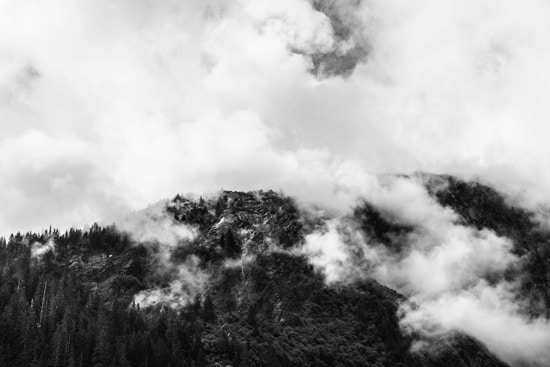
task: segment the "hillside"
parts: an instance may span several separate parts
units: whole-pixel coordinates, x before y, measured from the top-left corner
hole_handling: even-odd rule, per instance
[[[104,227],[96,225],[87,230],[72,229],[64,234],[52,229],[40,234],[13,235],[0,244],[0,366],[391,366],[506,366],[478,341],[460,332],[452,332],[432,342],[432,349],[412,350],[418,335],[404,331],[400,325],[399,306],[407,300],[405,296],[369,278],[329,285],[300,249],[308,235],[322,228],[328,213],[307,212],[289,198],[271,191],[247,193],[224,191],[218,197],[194,200],[178,195],[167,203],[160,213],[170,220],[170,227],[188,228],[192,234],[168,246],[154,240],[142,241],[114,226]],[[489,187],[444,176],[435,176],[425,180],[429,192],[441,205],[450,207],[460,216],[464,225],[490,229],[514,240],[514,252],[525,257],[524,298],[531,300],[531,314],[541,315],[549,311],[548,272],[547,232],[542,231],[527,211],[508,205],[502,196]],[[362,232],[390,249],[412,228],[389,218],[366,200],[346,219],[355,223]],[[37,253],[36,249],[49,241],[56,245]]]

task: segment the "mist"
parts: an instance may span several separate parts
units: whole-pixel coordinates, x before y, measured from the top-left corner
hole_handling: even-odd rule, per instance
[[[487,229],[478,229],[461,224],[459,216],[448,207],[441,207],[427,192],[424,179],[418,177],[408,178],[395,176],[383,178],[372,197],[367,198],[383,216],[395,224],[406,225],[412,231],[395,240],[396,250],[371,238],[363,231],[355,218],[345,216],[328,220],[323,228],[306,236],[304,245],[297,252],[307,257],[310,263],[323,275],[328,285],[350,284],[372,278],[408,297],[400,306],[399,314],[402,331],[416,335],[412,350],[433,352],[438,341],[458,331],[477,339],[499,358],[513,365],[546,366],[550,360],[550,324],[544,316],[536,317],[531,315],[527,300],[523,296],[519,277],[511,278],[505,274],[521,268],[522,259],[512,253],[513,244],[510,239],[499,236]]]
[[[151,272],[169,284],[165,286],[161,285],[155,288],[143,290],[133,296],[133,303],[142,307],[163,306],[175,308],[181,308],[193,302],[195,298],[202,295],[209,276],[206,270],[200,267],[201,263],[199,258],[195,256],[190,256],[183,261],[176,261],[173,256],[175,251],[189,246],[197,237],[199,233],[197,228],[176,221],[167,210],[167,201],[163,200],[142,210],[129,214],[115,222],[115,227],[120,231],[127,234],[131,238],[134,245],[143,246],[147,249],[152,259],[150,264]]]
[[[31,249],[31,256],[32,258],[36,258],[40,260],[45,254],[51,251],[51,252],[55,252],[55,243],[53,239],[49,238],[45,243],[36,242],[32,243],[30,247]]]

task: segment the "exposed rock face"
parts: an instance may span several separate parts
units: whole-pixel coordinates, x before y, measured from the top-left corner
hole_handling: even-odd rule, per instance
[[[187,224],[196,225],[200,228],[204,236],[209,239],[220,236],[229,230],[240,232],[240,241],[245,251],[248,243],[254,243],[255,247],[261,248],[271,245],[279,246],[286,248],[295,244],[298,238],[303,225],[297,208],[291,199],[277,194],[272,191],[265,192],[261,191],[248,193],[229,191],[224,191],[218,198],[206,201],[201,199],[197,203],[178,195],[167,205],[167,210],[172,213],[176,219]]]

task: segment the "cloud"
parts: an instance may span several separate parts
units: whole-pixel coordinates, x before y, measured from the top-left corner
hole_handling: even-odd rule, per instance
[[[55,242],[50,237],[45,243],[35,242],[31,245],[31,257],[40,259],[48,252],[55,252]]]
[[[341,76],[345,77],[351,75],[358,64],[366,61],[370,50],[369,38],[368,33],[370,24],[361,4],[361,0],[348,0],[344,1],[324,0],[313,0],[312,5],[318,11],[326,15],[330,21],[333,35],[333,46],[328,50],[320,50],[314,53],[309,53],[313,64],[311,71],[319,77]]]
[[[128,234],[136,243],[144,244],[154,252],[157,261],[158,271],[165,272],[173,271],[179,265],[172,263],[172,253],[179,247],[185,247],[195,240],[199,232],[194,228],[178,222],[166,211],[166,201],[161,201],[140,211],[131,213],[123,218],[116,221],[116,225],[117,229]]]
[[[152,255],[151,271],[169,282],[167,286],[157,286],[142,291],[134,295],[134,302],[143,308],[161,305],[173,308],[181,308],[194,301],[195,297],[201,295],[209,278],[207,271],[200,267],[200,259],[194,255],[186,257],[184,261],[176,261],[173,257],[173,253],[179,248],[183,248],[192,244],[199,235],[198,229],[176,221],[167,210],[167,201],[161,201],[140,211],[132,213],[116,221],[115,225],[118,230],[128,234],[134,242],[146,246]]]
[[[362,230],[361,221],[366,218],[346,216],[329,219],[322,228],[306,236],[304,244],[296,252],[307,257],[310,263],[324,275],[327,284],[350,284],[370,277],[408,297],[408,301],[402,304],[399,312],[403,329],[423,338],[416,348],[428,348],[436,341],[458,330],[479,340],[500,358],[514,365],[525,363],[536,366],[547,366],[550,356],[550,325],[545,318],[535,318],[529,315],[529,307],[522,297],[520,280],[511,276],[511,270],[522,268],[522,260],[512,253],[512,241],[486,229],[478,229],[461,224],[458,215],[447,207],[440,206],[427,192],[419,178],[387,176],[369,186],[367,201],[381,213],[382,218],[396,225],[406,226],[409,230],[396,236],[390,247]]]
[[[343,233],[344,227],[338,228],[339,224],[337,220],[328,220],[323,230],[314,232],[306,236],[304,245],[295,252],[298,254],[305,255],[313,266],[322,272],[328,284],[339,283],[345,282],[349,280],[355,280],[363,271],[356,272],[356,268],[350,265],[353,260],[353,254],[348,250]]]
[[[435,338],[443,336],[451,330],[457,330],[475,337],[480,340],[495,354],[512,365],[524,365],[543,366],[548,365],[550,358],[549,348],[550,342],[550,325],[546,319],[542,318],[530,319],[518,305],[517,295],[518,290],[505,283],[492,287],[481,281],[474,287],[457,292],[444,293],[430,301],[421,303],[419,307],[403,306],[402,310],[404,317],[401,322],[404,327],[414,331],[426,337]]]
[[[202,295],[208,279],[208,274],[199,267],[199,259],[192,255],[184,264],[179,266],[176,279],[171,282],[168,286],[163,288],[159,287],[142,291],[138,293],[134,296],[134,302],[142,308],[152,307],[159,305],[166,306],[175,309],[180,309],[186,306],[195,300],[197,296]]]
[[[116,227],[120,230],[129,234],[133,240],[139,243],[149,243],[161,245],[173,250],[179,246],[185,245],[191,242],[196,238],[198,231],[190,226],[177,222],[167,211],[167,201],[161,201],[140,211],[131,213],[116,222]]]
[[[74,2],[70,0],[15,2],[7,0],[2,1],[0,49],[0,113],[3,121],[0,136],[1,232],[71,226],[113,218],[179,192],[210,192],[225,188],[239,189],[278,188],[306,200],[342,208],[353,201],[371,173],[429,171],[473,175],[515,192],[527,187],[531,203],[547,201],[550,172],[540,157],[547,153],[547,104],[542,96],[548,94],[549,27],[544,16],[548,6],[544,1],[532,0],[520,7],[513,1],[452,2],[444,5],[432,0],[409,3],[398,0],[330,1],[281,1],[276,4],[259,1],[97,1]],[[307,187],[312,186],[322,194],[314,196]]]
[[[417,179],[387,177],[381,188],[369,201],[385,215],[398,224],[410,226],[414,230],[401,239],[404,254],[395,255],[382,248],[373,261],[378,265],[373,275],[379,280],[408,295],[421,295],[425,297],[435,296],[442,292],[465,288],[488,276],[502,274],[520,260],[511,253],[512,243],[509,239],[498,236],[488,229],[478,229],[459,224],[459,216],[448,207],[442,207],[428,194],[421,181]]]

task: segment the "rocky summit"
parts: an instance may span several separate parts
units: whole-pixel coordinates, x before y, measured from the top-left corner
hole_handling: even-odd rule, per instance
[[[185,230],[188,235],[175,235],[173,243],[164,243],[162,237],[138,237],[127,227],[95,225],[86,230],[72,229],[64,233],[51,229],[42,233],[15,234],[0,243],[0,366],[160,366],[473,366],[504,366],[509,365],[480,340],[458,329],[431,335],[403,326],[402,304],[409,303],[409,294],[368,274],[369,264],[363,264],[366,275],[329,282],[318,262],[312,262],[305,248],[313,233],[325,233],[333,214],[317,209],[299,207],[293,199],[272,191],[242,192],[224,191],[213,197],[193,199],[179,195],[166,202],[154,217],[143,212],[148,222],[160,222],[160,232]],[[521,265],[499,276],[511,279],[521,272],[521,294],[525,311],[533,317],[544,317],[550,308],[548,234],[535,219],[534,213],[512,205],[497,191],[480,183],[463,181],[452,177],[423,175],[407,178],[421,183],[435,203],[454,212],[459,226],[488,230],[513,242],[512,255],[522,259]],[[368,238],[384,248],[384,253],[402,253],[401,241],[415,231],[415,223],[401,220],[382,208],[378,202],[365,199],[339,219],[353,226],[362,238]],[[49,243],[53,245],[43,251],[36,251]],[[350,252],[362,258],[364,254],[354,250]]]

